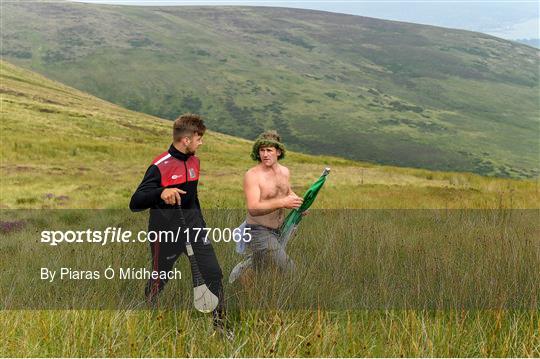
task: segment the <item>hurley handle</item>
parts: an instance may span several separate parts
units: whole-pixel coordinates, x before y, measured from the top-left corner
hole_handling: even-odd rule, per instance
[[[192,273],[193,285],[195,287],[205,284],[205,282],[200,272],[198,264],[192,247],[190,243],[186,241],[186,251],[190,264]],[[179,213],[180,223],[185,230],[187,227],[186,223],[181,206],[177,204],[174,209],[177,209]]]
[[[189,261],[190,261],[191,269],[192,273],[193,285],[195,287],[205,284],[205,282],[199,269],[198,264],[191,245],[190,243],[186,243],[186,249]]]

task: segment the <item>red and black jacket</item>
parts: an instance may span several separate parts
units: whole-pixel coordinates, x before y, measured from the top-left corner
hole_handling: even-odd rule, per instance
[[[160,197],[162,192],[165,188],[179,188],[187,193],[181,196],[181,204],[188,227],[197,227],[202,228],[206,227],[201,211],[197,191],[200,169],[200,161],[196,156],[184,154],[171,145],[168,151],[156,157],[146,172],[142,181],[133,195],[130,202],[130,209],[135,212],[150,209],[149,230],[160,230],[177,229],[178,221],[174,220],[174,211],[166,211],[174,209],[174,206],[166,204]]]

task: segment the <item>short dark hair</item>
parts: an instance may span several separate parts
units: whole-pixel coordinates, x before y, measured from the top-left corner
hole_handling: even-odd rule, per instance
[[[173,124],[173,137],[174,141],[179,141],[182,137],[191,136],[194,134],[199,134],[197,135],[203,136],[206,130],[206,127],[202,118],[200,115],[189,113],[187,113],[182,115],[175,120]]]

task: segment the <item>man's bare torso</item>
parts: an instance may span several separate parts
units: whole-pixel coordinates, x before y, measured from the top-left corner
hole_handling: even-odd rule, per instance
[[[248,171],[248,175],[254,177],[259,185],[261,200],[277,199],[286,197],[288,194],[290,186],[289,181],[288,170],[283,166],[278,164],[276,168],[266,168],[260,165],[254,167]],[[247,219],[247,223],[252,224],[257,224],[272,228],[277,228],[281,226],[284,218],[284,209],[282,208],[267,214],[259,216],[253,216],[248,213]]]

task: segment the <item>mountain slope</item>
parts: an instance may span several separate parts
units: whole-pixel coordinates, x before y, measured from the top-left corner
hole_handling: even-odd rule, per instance
[[[127,208],[130,197],[153,158],[169,147],[172,126],[169,121],[126,110],[104,101],[5,62],[0,62],[0,107],[2,118],[0,126],[0,208]],[[420,170],[369,165],[331,157],[306,155],[290,152],[283,163],[291,169],[293,189],[302,194],[326,166],[332,167],[332,174],[314,207],[324,208],[479,208],[507,206],[537,207],[538,200],[533,182],[484,178],[471,174],[442,173]],[[202,203],[205,208],[243,208],[242,173],[255,163],[249,157],[251,142],[210,131],[204,137],[204,143],[198,154],[202,161],[202,178],[199,188]]]
[[[482,34],[315,11],[273,8],[143,7],[70,4],[4,3],[2,37],[5,58],[55,79],[131,109],[171,119],[180,112],[195,111],[206,115],[212,127],[222,132],[250,139],[267,127],[278,128],[294,149],[389,164],[447,170],[472,171],[486,175],[529,177],[538,174],[538,50]]]

